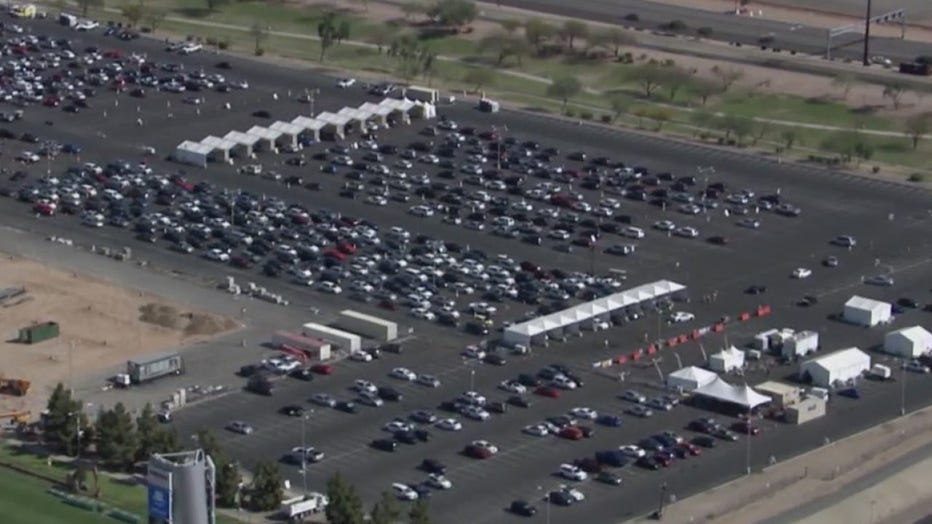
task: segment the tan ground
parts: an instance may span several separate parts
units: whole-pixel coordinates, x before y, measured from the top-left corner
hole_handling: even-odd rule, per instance
[[[932,111],[932,97],[922,97],[910,92],[903,96],[900,108],[894,112],[891,101],[883,97],[883,87],[878,85],[853,84],[845,99],[843,88],[832,85],[832,79],[824,76],[784,71],[772,68],[744,65],[735,65],[744,72],[744,77],[735,85],[760,92],[779,93],[809,98],[829,99],[857,109],[869,109],[870,113],[907,117],[914,114]],[[672,59],[683,68],[696,71],[698,75],[711,78],[713,66],[728,67],[721,61],[637,48],[629,48],[637,58],[643,56],[659,60]],[[365,11],[358,3],[351,8],[356,14],[374,20],[405,23],[400,9],[394,5],[372,0]],[[463,37],[474,39],[479,39],[501,29],[499,24],[486,20],[478,20],[472,24],[472,32]],[[510,19],[524,20],[517,10],[502,9],[483,3],[482,10],[484,16],[497,19]],[[686,4],[696,7],[723,10],[721,0],[661,0],[668,3]],[[822,19],[826,24],[828,19],[835,19],[829,25],[837,25],[841,17],[805,14],[806,23],[813,23],[810,18]],[[308,5],[335,5],[330,0],[297,0]],[[781,9],[787,17],[793,15],[797,22],[803,14],[793,9]],[[599,28],[599,23],[591,26]]]
[[[8,302],[0,311],[0,375],[32,381],[32,388],[26,397],[0,396],[0,413],[31,409],[34,415],[43,409],[47,394],[58,382],[69,383],[69,350],[73,351],[71,361],[71,372],[78,377],[121,364],[133,357],[190,344],[236,327],[236,323],[229,319],[201,313],[189,313],[181,306],[154,295],[117,287],[103,281],[57,270],[35,262],[4,256],[0,261],[0,287],[26,287],[26,299],[15,305],[16,300]],[[19,328],[44,321],[54,321],[60,324],[61,337],[29,346],[10,341],[16,338]],[[149,311],[148,322],[139,321],[144,310]],[[153,320],[172,327],[151,324]]]

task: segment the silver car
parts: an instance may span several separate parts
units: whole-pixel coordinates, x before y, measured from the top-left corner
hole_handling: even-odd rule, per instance
[[[323,406],[329,407],[333,408],[336,404],[336,399],[328,394],[324,393],[318,393],[311,396],[310,400],[314,403]]]
[[[230,431],[238,433],[244,435],[248,435],[254,432],[254,428],[246,422],[240,421],[233,421],[228,424],[226,428]]]

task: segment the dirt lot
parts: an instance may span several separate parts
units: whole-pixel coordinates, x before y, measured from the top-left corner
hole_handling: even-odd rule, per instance
[[[159,296],[114,286],[104,281],[54,269],[36,262],[5,256],[0,261],[0,288],[24,287],[27,294],[0,305],[0,376],[30,380],[33,386],[26,397],[0,396],[0,413],[9,411],[32,410],[34,415],[43,409],[47,394],[59,382],[69,383],[69,366],[75,378],[121,364],[130,358],[194,343],[237,327],[237,323],[230,319],[200,312],[192,312]],[[45,321],[54,321],[60,325],[61,334],[58,338],[32,345],[15,342],[19,328]]]

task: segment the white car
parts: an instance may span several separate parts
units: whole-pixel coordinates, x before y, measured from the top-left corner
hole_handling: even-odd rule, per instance
[[[573,500],[577,502],[581,502],[585,500],[585,496],[582,492],[575,488],[570,487],[565,485],[561,485],[560,490],[570,496]]]
[[[487,398],[475,391],[467,391],[460,395],[459,399],[466,403],[473,405],[477,405],[481,406],[486,404]]]
[[[407,485],[400,483],[393,483],[392,488],[395,495],[398,499],[406,501],[413,501],[418,499],[418,493]]]
[[[625,455],[632,458],[640,458],[646,456],[646,451],[643,449],[635,445],[623,445],[619,447],[619,451]]]
[[[675,406],[662,398],[657,397],[649,399],[645,406],[651,408],[663,411],[668,411],[672,410]]]
[[[523,428],[522,432],[529,435],[542,437],[550,435],[551,433],[548,427],[542,424],[532,424],[534,425],[529,425]]]
[[[887,275],[874,275],[864,279],[864,283],[867,284],[886,287],[894,286],[894,280],[891,276]]]
[[[384,401],[376,395],[371,393],[365,392],[367,393],[360,393],[360,394],[357,400],[358,403],[372,407],[381,407],[384,405]]]
[[[586,407],[576,407],[568,411],[570,415],[581,419],[594,420],[598,418],[598,413],[593,409]]]
[[[677,311],[672,314],[669,318],[669,322],[676,323],[688,322],[695,319],[695,315],[689,312],[681,311]]]
[[[792,273],[792,277],[796,279],[804,279],[809,277],[812,275],[812,271],[807,268],[800,267],[795,269]]]
[[[466,347],[464,354],[466,357],[475,359],[480,360],[486,357],[486,352],[477,346],[471,345]]]
[[[370,353],[363,351],[355,351],[351,353],[349,359],[360,362],[370,362],[374,359]]]
[[[622,235],[626,237],[636,239],[640,239],[644,238],[645,234],[643,229],[636,227],[630,226],[622,229]]]
[[[752,229],[756,229],[760,228],[761,222],[758,220],[751,218],[743,218],[735,223],[740,227]]]
[[[371,195],[365,199],[365,203],[377,206],[385,206],[388,204],[388,200],[385,197],[377,195]]]
[[[411,309],[410,313],[413,317],[429,321],[435,321],[437,317],[435,313],[425,308],[418,307]]]
[[[559,474],[563,477],[569,480],[580,481],[586,480],[589,475],[578,467],[571,464],[561,464],[559,468]]]
[[[328,394],[324,393],[318,393],[311,396],[310,400],[314,403],[323,406],[329,407],[333,407],[336,405],[336,401],[333,397]]]
[[[677,236],[685,238],[695,238],[699,236],[699,231],[691,226],[686,226],[675,229],[674,234]]]
[[[448,431],[459,431],[463,429],[462,423],[454,418],[448,418],[438,421],[435,425],[437,428]]]
[[[402,432],[406,432],[413,431],[413,427],[412,425],[400,420],[393,420],[383,426],[383,430],[391,433]]]
[[[242,421],[233,421],[228,424],[227,427],[228,430],[244,435],[248,435],[254,432],[254,428],[250,425]]]
[[[309,463],[315,463],[320,461],[325,457],[324,453],[313,447],[303,447],[299,446],[291,449],[291,459],[299,464],[304,462]]]
[[[337,83],[337,86],[341,88],[348,88],[354,86],[357,82],[355,78],[342,78],[344,79],[340,79]]]
[[[555,387],[566,390],[574,390],[579,386],[576,382],[561,374],[553,378],[552,383]]]
[[[416,383],[425,386],[435,388],[440,387],[441,383],[440,380],[431,375],[423,374],[417,377]]]
[[[394,378],[411,382],[417,379],[417,374],[410,370],[406,368],[402,367],[396,367],[388,374]]]
[[[451,481],[441,474],[431,473],[426,481],[429,486],[439,489],[446,490],[451,489],[453,486]]]
[[[512,393],[519,394],[523,394],[527,392],[527,388],[523,385],[513,380],[505,380],[499,384],[499,388],[505,391]]]
[[[499,449],[488,441],[484,440],[476,440],[471,443],[471,445],[477,448],[487,449],[490,453],[494,454],[498,453]]]
[[[372,382],[362,379],[358,379],[354,381],[352,389],[356,391],[361,393],[366,392],[376,394],[378,390],[376,386]]]
[[[661,220],[663,221],[658,221],[653,224],[653,228],[663,231],[672,231],[676,229],[676,225],[672,221],[666,220]]]
[[[183,55],[187,55],[192,54],[202,49],[202,45],[195,43],[188,43],[181,48],[179,52]]]
[[[902,364],[902,369],[913,372],[917,373],[926,374],[930,373],[930,367],[922,364],[919,360],[911,360]]]
[[[323,281],[318,283],[317,288],[320,291],[331,294],[342,294],[342,288],[332,282],[327,281]]]
[[[463,416],[478,421],[484,421],[488,420],[491,416],[489,412],[482,408],[477,406],[467,406],[462,412]]]

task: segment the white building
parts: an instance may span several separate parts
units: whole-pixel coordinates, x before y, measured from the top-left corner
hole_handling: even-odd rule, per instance
[[[789,358],[806,355],[817,351],[819,346],[819,334],[814,331],[801,331],[795,333],[783,343],[782,352],[783,356]]]
[[[920,326],[913,326],[900,329],[887,333],[884,340],[884,351],[894,355],[910,358],[914,358],[928,352],[932,351],[932,333]]]
[[[723,372],[727,372],[743,368],[745,363],[745,353],[732,346],[709,357],[709,368],[714,371]]]
[[[870,369],[871,365],[870,356],[862,350],[853,347],[836,351],[821,357],[805,361],[800,368],[800,375],[804,380],[808,377],[813,385],[823,387],[830,387],[837,383],[843,383],[859,377]]]
[[[850,298],[844,305],[843,319],[847,322],[857,325],[867,327],[872,327],[882,323],[886,323],[890,321],[892,317],[892,307],[890,303],[883,302],[855,295]]]
[[[718,376],[713,372],[694,366],[689,366],[676,371],[668,375],[666,380],[668,388],[689,392],[707,385],[714,381]]]

